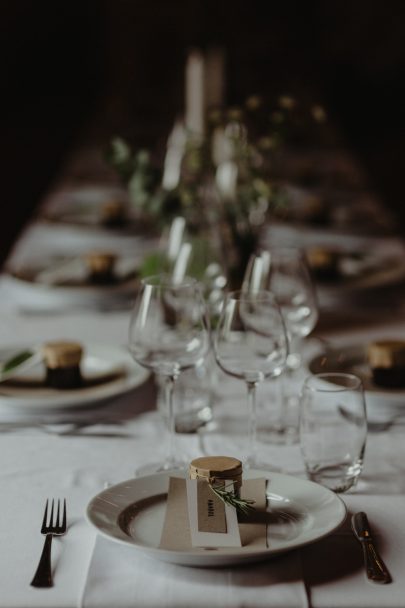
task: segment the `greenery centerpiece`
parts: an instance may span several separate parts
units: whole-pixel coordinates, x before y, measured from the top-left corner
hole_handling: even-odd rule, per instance
[[[309,119],[315,124],[322,124],[326,118],[323,108],[316,105],[304,108],[291,96],[281,96],[272,105],[259,96],[250,96],[242,106],[211,111],[206,118],[206,136],[188,132],[181,122],[176,124],[168,140],[164,162],[156,163],[148,150],[135,149],[121,138],[113,139],[106,153],[107,161],[118,173],[127,188],[131,205],[139,216],[146,217],[160,230],[167,228],[175,217],[182,216],[186,220],[187,234],[193,247],[192,268],[187,269],[201,280],[213,259],[224,269],[229,286],[238,287],[249,257],[258,246],[263,228],[278,211],[288,206],[288,192],[279,178],[277,169],[282,148],[291,137],[304,132]],[[155,254],[154,262],[150,258],[146,263],[148,272],[161,263]]]

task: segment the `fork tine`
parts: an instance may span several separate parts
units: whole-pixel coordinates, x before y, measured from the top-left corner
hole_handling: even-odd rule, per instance
[[[42,523],[41,532],[46,526],[47,519],[48,507],[48,500],[47,498],[45,508],[44,515]]]
[[[55,525],[57,527],[61,526],[60,525],[59,521],[60,513],[60,501],[58,498],[57,505],[57,509]]]
[[[66,530],[66,497],[64,500],[63,516],[62,525],[62,529],[65,530]]]
[[[51,508],[49,524],[48,528],[50,526],[52,527],[54,525],[53,522],[54,504],[54,499],[52,499]]]

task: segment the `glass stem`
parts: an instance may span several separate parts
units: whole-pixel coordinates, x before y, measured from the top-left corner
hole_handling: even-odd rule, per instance
[[[294,334],[293,335],[289,334],[289,353],[287,357],[287,366],[286,371],[288,372],[293,371],[299,368],[301,364],[301,360],[302,358],[301,354],[302,342],[302,338]]]
[[[279,409],[275,427],[278,434],[279,433],[283,433],[286,428],[286,411],[288,400],[288,390],[291,372],[291,370],[285,370],[281,375],[278,380],[279,384],[279,394],[278,407]]]
[[[167,416],[168,430],[168,441],[165,468],[171,468],[175,461],[174,443],[175,437],[175,425],[174,402],[174,395],[173,395],[176,376],[167,376],[164,378],[165,384],[165,404]]]
[[[256,390],[257,382],[247,382],[248,398],[248,415],[249,419],[248,442],[248,455],[247,462],[249,466],[254,466],[256,462],[256,452],[257,446],[256,442],[257,430],[256,397]]]

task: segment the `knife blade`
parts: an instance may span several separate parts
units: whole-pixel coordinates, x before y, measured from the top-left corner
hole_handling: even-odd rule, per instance
[[[357,539],[360,543],[362,547],[365,567],[368,579],[376,583],[385,584],[391,582],[391,577],[387,569],[376,548],[371,532],[371,530],[366,513],[362,512],[358,512],[352,516],[351,523],[352,529]]]

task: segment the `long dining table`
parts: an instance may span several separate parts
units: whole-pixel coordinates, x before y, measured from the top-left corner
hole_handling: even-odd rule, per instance
[[[405,420],[400,411],[379,422],[370,418],[364,469],[356,486],[341,496],[348,510],[345,522],[325,538],[258,563],[219,568],[189,568],[153,559],[130,546],[123,546],[99,535],[86,519],[86,508],[92,498],[106,488],[133,477],[140,466],[164,458],[164,423],[156,406],[157,388],[151,375],[119,394],[60,415],[49,409],[42,413],[0,408],[0,485],[1,491],[0,546],[0,608],[51,607],[58,608],[90,607],[236,607],[397,608],[405,607]],[[120,348],[126,347],[130,307],[63,305],[31,308],[29,298],[12,291],[6,273],[0,277],[0,335],[2,347],[38,344],[51,340],[65,339]],[[326,344],[337,349],[378,339],[405,338],[405,291],[403,282],[369,290],[360,297],[336,302],[325,301],[316,330],[306,341],[303,368],[295,383],[298,392],[311,356]],[[243,383],[225,376],[217,369],[212,409],[213,420],[192,433],[176,433],[176,449],[186,463],[198,456],[216,454],[242,455],[245,451],[247,415]],[[67,498],[68,533],[53,540],[53,587],[42,589],[29,586],[42,550],[43,539],[40,530],[46,498]],[[27,226],[16,243],[7,264],[52,252],[58,244],[78,251],[78,236],[67,227],[45,222],[39,216]],[[361,547],[350,529],[350,515],[357,511],[366,511],[379,549],[393,579],[389,585],[377,585],[366,579]],[[259,433],[259,455],[274,469],[305,480],[306,476],[298,441],[277,445],[266,440],[265,430]],[[276,223],[268,230],[272,242],[297,243],[297,236],[312,243],[320,231]],[[274,407],[274,383],[265,381],[259,391],[259,419],[265,422]],[[403,246],[400,236],[390,235],[368,237],[370,246]],[[154,244],[144,237],[124,244],[137,257]],[[347,243],[354,236],[337,229],[330,237],[332,242]],[[374,404],[372,414],[378,419]]]

